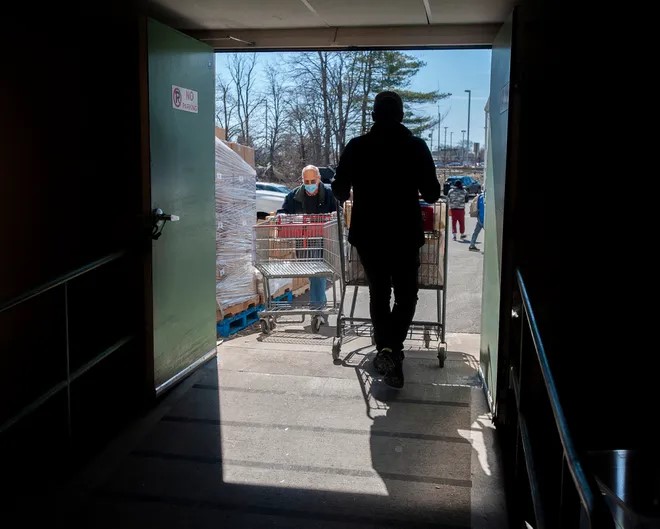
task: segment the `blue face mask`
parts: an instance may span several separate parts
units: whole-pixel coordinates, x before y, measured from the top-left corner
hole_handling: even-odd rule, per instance
[[[304,186],[305,188],[308,193],[313,194],[317,191],[318,185],[318,184],[314,183],[316,184],[305,184]]]

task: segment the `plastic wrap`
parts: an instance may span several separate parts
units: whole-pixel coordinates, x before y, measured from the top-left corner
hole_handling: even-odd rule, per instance
[[[217,307],[221,310],[254,297],[257,293],[252,262],[252,230],[256,220],[256,171],[251,167],[235,152],[216,137],[215,142],[215,173],[216,223],[216,295]]]

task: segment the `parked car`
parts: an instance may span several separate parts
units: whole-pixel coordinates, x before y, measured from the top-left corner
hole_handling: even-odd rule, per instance
[[[467,199],[475,196],[481,192],[482,187],[481,183],[472,177],[467,175],[451,176],[445,182],[443,188],[443,194],[446,196],[451,188],[457,180],[461,180],[464,188],[467,192]]]
[[[257,218],[262,219],[275,212],[282,207],[285,198],[290,191],[290,189],[283,185],[274,183],[260,182],[256,182],[256,204]]]

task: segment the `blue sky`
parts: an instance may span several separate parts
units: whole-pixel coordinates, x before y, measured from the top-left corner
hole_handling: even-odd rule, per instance
[[[449,143],[450,134],[453,130],[454,145],[462,140],[462,130],[467,130],[468,114],[468,94],[464,90],[471,89],[470,118],[470,142],[479,142],[483,147],[484,139],[485,114],[484,110],[490,90],[490,74],[491,50],[423,50],[409,53],[426,62],[426,66],[421,70],[411,84],[412,89],[422,91],[438,90],[442,92],[451,92],[452,96],[441,101],[439,105],[441,115],[448,112],[441,126],[441,143],[444,143],[444,126],[447,126],[447,143]],[[438,115],[438,104],[425,108],[426,113]],[[434,149],[437,144],[437,129],[433,135]]]
[[[490,74],[491,50],[426,50],[412,51],[404,51],[424,61],[426,65],[411,82],[410,89],[418,91],[438,90],[442,92],[451,92],[452,96],[439,102],[440,115],[447,114],[441,126],[441,143],[444,143],[444,126],[447,126],[447,145],[453,131],[453,144],[456,145],[463,139],[462,130],[467,130],[468,114],[468,95],[464,90],[471,89],[470,120],[470,143],[479,142],[483,147],[484,139],[484,108],[488,98],[490,87]],[[261,71],[268,62],[280,60],[286,53],[267,52],[258,54],[258,66]],[[426,107],[419,107],[421,113],[437,116],[439,105],[430,105]],[[216,72],[222,74],[226,60],[223,54],[217,54]],[[437,147],[437,127],[433,133],[433,148]]]

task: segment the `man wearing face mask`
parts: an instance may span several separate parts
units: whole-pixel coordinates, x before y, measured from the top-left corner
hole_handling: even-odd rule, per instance
[[[306,165],[302,171],[302,185],[290,192],[286,197],[282,207],[277,213],[296,214],[322,214],[336,212],[336,201],[332,192],[321,183],[321,176],[318,167],[313,165]],[[322,306],[327,302],[326,293],[326,277],[310,277],[310,304]]]

